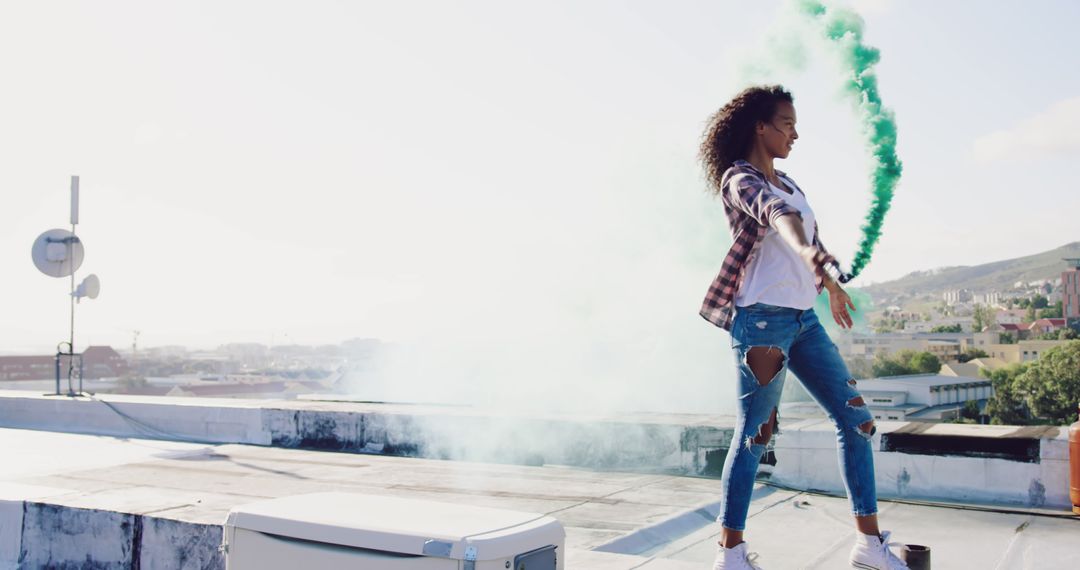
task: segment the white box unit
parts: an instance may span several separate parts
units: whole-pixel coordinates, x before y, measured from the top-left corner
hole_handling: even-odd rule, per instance
[[[348,493],[324,492],[264,500],[231,509],[224,527],[222,548],[225,553],[226,570],[327,569],[404,570],[564,570],[565,530],[556,519],[542,514],[397,497]]]

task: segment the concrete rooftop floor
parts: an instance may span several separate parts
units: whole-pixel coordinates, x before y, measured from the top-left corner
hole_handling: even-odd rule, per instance
[[[145,515],[201,524],[222,524],[230,507],[265,498],[320,491],[339,491],[392,495],[544,513],[557,518],[566,527],[567,568],[610,570],[710,569],[720,527],[714,520],[719,499],[719,479],[587,470],[555,466],[538,467],[325,452],[243,445],[210,445],[0,428],[0,446],[5,452],[0,467],[0,500],[32,500],[59,505]],[[934,569],[1027,569],[1080,568],[1080,518],[1038,516],[1042,514],[1066,515],[1068,511],[1030,510],[1024,513],[1001,513],[881,501],[881,528],[893,531],[894,541],[930,545]],[[772,570],[804,568],[847,569],[846,556],[855,537],[846,499],[785,490],[759,484],[752,504],[746,539],[763,567]],[[608,543],[610,552],[592,550]],[[10,560],[10,553],[0,553],[0,560]]]

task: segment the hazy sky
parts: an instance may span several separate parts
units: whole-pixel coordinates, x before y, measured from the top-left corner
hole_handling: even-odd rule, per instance
[[[8,2],[0,6],[0,151],[0,259],[3,263],[1,350],[46,352],[67,335],[67,282],[34,270],[29,247],[40,231],[67,225],[69,176],[82,177],[81,235],[88,252],[79,276],[99,274],[103,293],[77,309],[77,343],[128,345],[136,328],[144,345],[177,343],[210,347],[229,341],[331,343],[355,336],[402,340],[447,338],[494,351],[514,340],[534,346],[537,358],[572,347],[585,353],[654,355],[657,370],[667,370],[674,358],[698,362],[697,349],[727,347],[727,338],[696,314],[730,241],[721,205],[707,195],[695,152],[705,119],[742,86],[741,64],[775,56],[766,40],[784,8],[780,2],[259,2]],[[866,18],[866,41],[883,52],[878,71],[883,99],[896,113],[905,170],[873,260],[853,287],[937,266],[974,264],[1039,252],[1076,240],[1079,199],[1072,170],[1080,145],[1080,40],[1075,33],[1080,4],[1074,2],[890,1],[854,2]],[[816,51],[805,70],[779,79],[794,92],[801,136],[790,159],[777,163],[805,188],[827,245],[849,265],[869,201],[866,152],[834,65]]]

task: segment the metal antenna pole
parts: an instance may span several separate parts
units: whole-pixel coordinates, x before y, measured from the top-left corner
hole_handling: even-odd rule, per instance
[[[71,378],[74,362],[74,321],[75,299],[75,272],[73,271],[71,276],[70,285],[70,310],[69,349],[68,386],[68,394],[70,397],[73,393]],[[73,253],[71,253],[73,246],[69,246],[69,259]],[[72,224],[72,233],[75,234],[75,224]]]
[[[75,349],[74,344],[74,322],[75,300],[75,275],[76,271],[72,271],[70,283],[70,326],[69,343],[68,396],[74,396],[71,377],[74,370]],[[71,178],[71,204],[70,219],[72,226],[72,239],[71,244],[68,249],[68,258],[73,260],[73,252],[74,244],[78,239],[75,233],[75,227],[78,221],[79,181],[79,177],[74,175]]]
[[[82,355],[75,354],[74,335],[75,307],[81,295],[96,298],[100,290],[100,282],[96,275],[90,274],[83,284],[76,288],[76,274],[82,259],[83,251],[82,243],[76,234],[76,229],[79,219],[79,176],[73,174],[71,178],[70,197],[70,219],[71,231],[60,229],[51,229],[39,235],[32,248],[32,255],[35,266],[42,272],[51,277],[62,278],[66,272],[69,277],[69,334],[67,342],[62,341],[58,344],[55,357],[56,379],[56,391],[54,395],[62,395],[60,391],[60,374],[62,357],[68,356],[68,396],[82,395],[83,389],[83,369]],[[76,358],[78,358],[79,389],[76,394],[73,384]],[[67,350],[62,349],[66,344]],[[64,244],[63,249],[58,246]]]

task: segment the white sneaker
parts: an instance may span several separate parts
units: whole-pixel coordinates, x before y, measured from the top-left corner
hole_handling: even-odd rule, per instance
[[[890,550],[890,531],[882,530],[880,540],[878,536],[864,534],[856,531],[857,536],[856,543],[851,552],[849,559],[850,564],[855,568],[870,570],[909,570],[908,566]]]
[[[719,545],[714,564],[713,570],[764,570],[753,562],[759,557],[756,552],[747,553],[747,543],[744,541],[731,548],[725,548]]]

